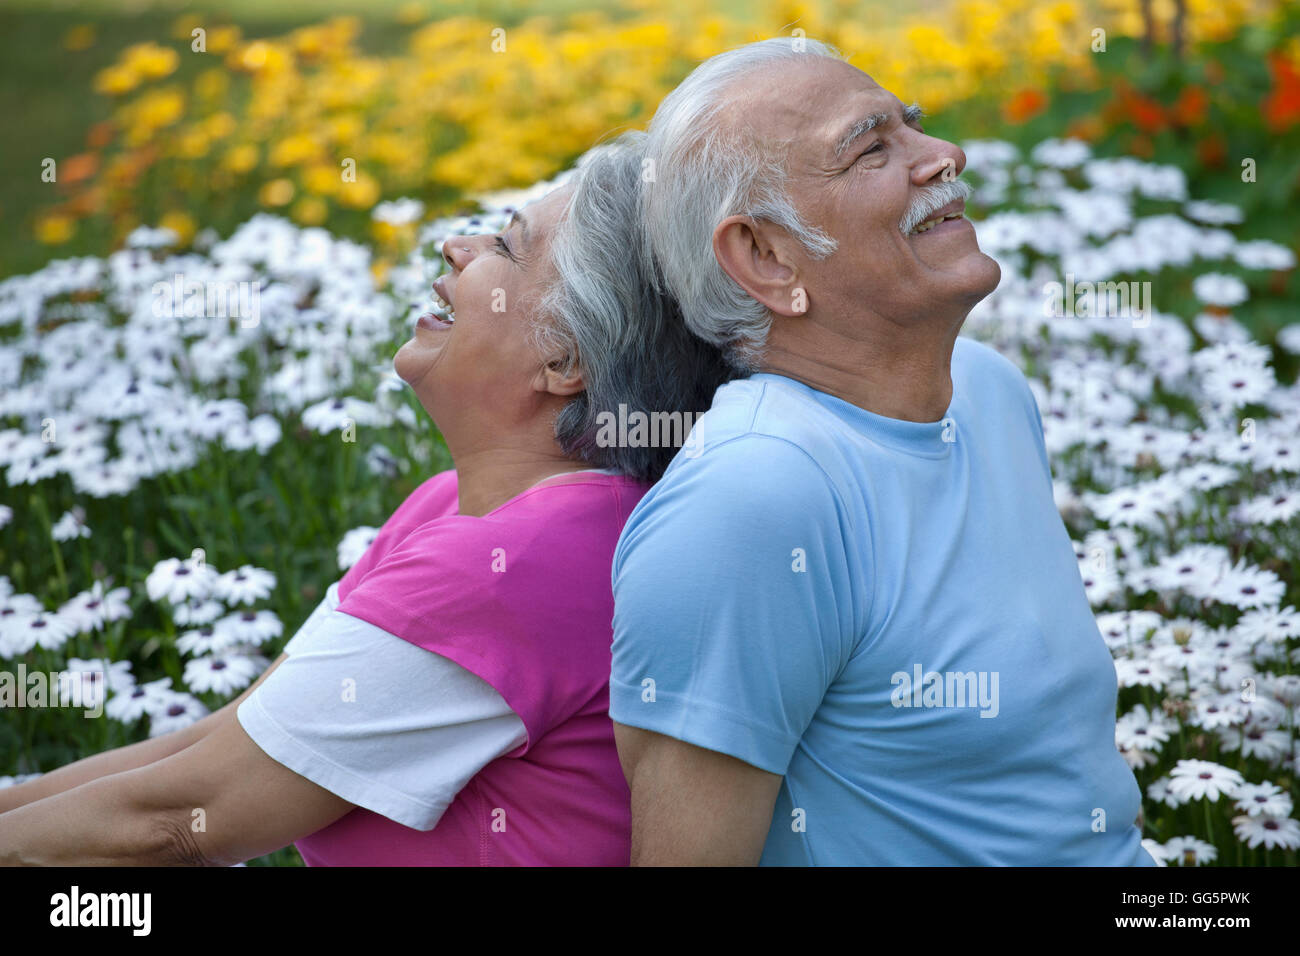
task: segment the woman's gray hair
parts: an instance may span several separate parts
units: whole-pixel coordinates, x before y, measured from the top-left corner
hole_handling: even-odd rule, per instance
[[[809,56],[843,58],[830,46],[804,37],[767,39],[716,55],[702,63],[661,102],[648,128],[645,149],[653,182],[643,193],[642,216],[649,239],[646,249],[671,293],[677,297],[686,323],[696,334],[722,348],[727,361],[741,373],[755,372],[771,324],[771,313],[725,273],[712,251],[712,235],[718,223],[729,216],[743,215],[777,224],[799,241],[810,256],[823,259],[836,249],[835,241],[815,227],[805,224],[785,191],[786,173],[779,144],[757,142],[739,126],[726,130],[717,122],[725,88],[739,77],[757,68]]]
[[[621,419],[620,411],[683,417],[683,438],[698,414],[708,410],[717,387],[734,376],[719,348],[695,336],[685,325],[676,302],[652,271],[652,257],[642,251],[645,240],[640,221],[644,134],[634,133],[587,153],[570,181],[575,189],[551,241],[551,258],[558,275],[543,297],[536,342],[544,354],[561,354],[565,373],[576,365],[582,372],[585,390],[566,404],[555,422],[555,437],[565,454],[648,481],[657,481],[678,449],[672,446],[627,447],[627,443],[600,441],[602,424]]]

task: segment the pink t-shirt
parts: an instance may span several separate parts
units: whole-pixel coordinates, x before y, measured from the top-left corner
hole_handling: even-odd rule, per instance
[[[521,719],[529,736],[524,744],[486,766],[461,790],[432,831],[418,831],[360,807],[295,843],[307,865],[628,865],[630,858],[630,795],[618,760],[608,708],[613,606],[610,578],[612,557],[621,528],[649,485],[627,477],[587,473],[549,479],[481,517],[458,515],[456,472],[448,470],[425,481],[394,511],[362,558],[339,582],[340,610],[455,662],[487,681]]]

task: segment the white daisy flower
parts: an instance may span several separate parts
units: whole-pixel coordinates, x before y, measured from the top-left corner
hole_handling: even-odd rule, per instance
[[[51,528],[51,535],[53,539],[60,542],[80,538],[87,538],[91,536],[91,531],[85,523],[85,515],[84,510],[78,507],[74,508],[64,513],[60,518]]]
[[[223,653],[192,660],[186,663],[183,681],[193,692],[214,692],[220,695],[227,696],[245,688],[267,667],[269,662],[261,656],[248,656],[236,653]]]
[[[230,605],[248,604],[269,597],[274,588],[276,579],[274,573],[246,564],[239,568],[221,575],[214,584],[214,596]]]
[[[1263,814],[1234,816],[1232,820],[1234,831],[1238,839],[1253,849],[1263,844],[1267,850],[1279,847],[1286,849],[1293,849],[1300,846],[1300,822],[1293,818]]]
[[[1212,588],[1212,596],[1217,601],[1243,609],[1278,606],[1285,594],[1286,584],[1272,571],[1248,566],[1243,559],[1230,568],[1226,568]]]
[[[96,581],[89,590],[80,593],[63,605],[59,611],[74,621],[78,632],[100,631],[108,623],[129,618],[132,614],[128,601],[130,591],[125,586],[109,590],[103,581]]]
[[[275,613],[267,609],[259,610],[244,609],[225,616],[214,625],[217,632],[217,649],[221,650],[240,645],[250,645],[257,646],[280,636],[283,631],[283,624]]]
[[[172,617],[174,622],[183,626],[200,626],[214,622],[225,612],[226,608],[221,602],[210,598],[188,600],[176,605],[172,608]]]
[[[1275,784],[1267,781],[1259,784],[1246,783],[1238,788],[1235,805],[1238,810],[1248,815],[1290,816],[1293,808],[1292,797]]]
[[[1129,747],[1154,752],[1160,751],[1177,727],[1175,723],[1158,711],[1153,714],[1143,705],[1139,704],[1131,711],[1118,719],[1116,723],[1116,741],[1119,748]]]
[[[164,599],[174,605],[189,600],[202,600],[210,595],[218,575],[215,569],[205,563],[200,564],[192,560],[169,558],[157,563],[146,580],[146,590],[150,599],[156,602]]]
[[[1244,302],[1248,297],[1248,291],[1244,283],[1235,276],[1218,273],[1206,273],[1194,278],[1192,287],[1194,295],[1201,301],[1211,305],[1230,307]]]
[[[1182,866],[1200,866],[1214,861],[1218,854],[1217,848],[1210,844],[1193,836],[1179,836],[1171,839],[1164,846],[1165,859],[1170,863]]]
[[[1184,800],[1208,799],[1215,802],[1223,795],[1231,797],[1244,780],[1239,772],[1210,761],[1195,759],[1181,759],[1170,772],[1169,790]]]
[[[159,706],[169,691],[171,680],[168,676],[154,681],[136,685],[113,693],[105,707],[105,712],[110,718],[129,725]]]
[[[337,556],[339,568],[346,571],[359,561],[374,540],[378,536],[379,529],[367,526],[362,526],[348,531],[341,540],[337,549]]]
[[[1157,690],[1164,688],[1174,676],[1167,666],[1153,659],[1129,658],[1118,658],[1114,661],[1119,687],[1149,686]]]
[[[155,738],[191,725],[206,716],[210,712],[198,699],[187,693],[166,691],[155,701],[150,701],[147,706],[150,719],[149,738]]]

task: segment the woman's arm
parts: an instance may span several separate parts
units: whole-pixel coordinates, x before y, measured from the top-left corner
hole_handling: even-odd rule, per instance
[[[144,766],[103,777],[0,815],[0,865],[230,865],[268,853],[332,823],[354,806],[271,759],[248,737],[237,719],[228,719],[185,750]]]
[[[90,756],[15,786],[0,789],[0,814],[51,796],[71,790],[93,780],[141,767],[169,757],[191,746],[227,722],[235,720],[235,710],[288,656],[282,653],[238,698],[189,726],[164,735]]]

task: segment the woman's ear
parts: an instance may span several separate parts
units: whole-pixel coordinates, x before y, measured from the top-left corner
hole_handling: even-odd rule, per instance
[[[553,357],[540,368],[533,384],[536,390],[567,397],[577,394],[585,390],[585,384],[580,366],[567,355]]]

